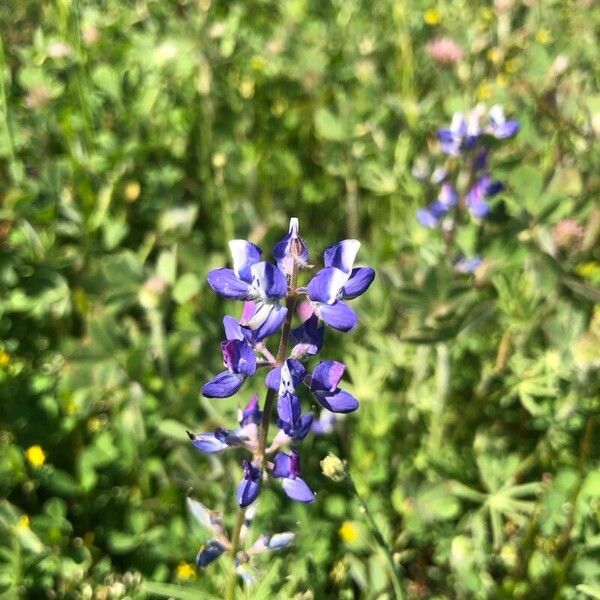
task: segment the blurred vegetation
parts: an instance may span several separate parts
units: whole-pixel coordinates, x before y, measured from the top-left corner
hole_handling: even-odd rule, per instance
[[[293,505],[274,487],[264,491],[254,531],[298,530],[295,547],[256,564],[260,583],[247,591],[248,598],[391,598],[393,589],[384,555],[370,535],[355,499],[344,487],[320,476],[319,461],[331,450],[343,457],[398,566],[409,598],[600,598],[600,377],[600,210],[600,78],[598,57],[599,7],[590,1],[381,1],[59,0],[4,0],[0,6],[0,505],[0,598],[138,598],[157,592],[181,598],[218,598],[225,582],[226,557],[199,574],[190,565],[205,535],[184,510],[188,493],[232,519],[240,458],[233,453],[218,459],[198,455],[186,440],[185,427],[200,431],[233,422],[235,407],[261,388],[257,380],[232,400],[200,400],[199,385],[218,369],[222,314],[233,309],[210,292],[204,278],[209,269],[226,263],[226,240],[246,236],[267,250],[295,215],[315,257],[325,245],[350,234],[362,240],[361,260],[379,270],[374,286],[358,305],[362,324],[352,336],[329,335],[327,352],[348,362],[348,387],[363,403],[332,435],[303,443],[304,473],[319,499],[312,507]],[[420,156],[441,161],[434,134],[454,113],[480,102],[504,104],[507,114],[522,121],[522,132],[495,155],[494,169],[507,183],[486,223],[464,225],[456,237],[456,251],[486,258],[473,277],[454,272],[438,233],[420,227],[413,215],[433,194],[410,174]],[[427,49],[428,41],[448,35],[463,49],[459,62],[438,62]]]

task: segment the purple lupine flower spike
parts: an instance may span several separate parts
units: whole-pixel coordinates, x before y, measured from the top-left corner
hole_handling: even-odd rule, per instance
[[[272,472],[273,477],[282,479],[282,486],[286,494],[292,499],[300,502],[309,503],[314,500],[314,494],[303,479],[299,477],[300,467],[300,458],[296,450],[292,449],[290,455],[280,451],[275,457]]]
[[[348,413],[356,410],[359,406],[358,400],[353,396],[347,392],[339,388],[338,384],[345,370],[343,363],[336,361],[322,361],[315,368],[310,378],[309,388],[317,400],[323,407],[332,412],[339,413]]]
[[[302,267],[308,267],[308,247],[306,243],[299,234],[298,218],[291,218],[290,222],[288,234],[279,242],[273,247],[273,256],[277,262],[277,266],[286,277],[290,277],[292,273],[295,261]]]
[[[506,120],[502,106],[498,105],[494,105],[489,109],[488,116],[489,124],[486,131],[498,139],[508,139],[514,137],[519,132],[520,126],[519,122],[516,120]]]
[[[260,490],[260,482],[262,473],[260,469],[251,464],[247,459],[244,459],[242,463],[244,472],[242,480],[237,489],[237,501],[240,507],[244,508],[250,505],[258,497]]]
[[[289,233],[272,250],[278,266],[260,260],[261,249],[245,240],[230,241],[233,268],[212,270],[207,281],[215,291],[225,297],[245,301],[241,317],[224,316],[223,323],[226,340],[220,343],[225,369],[202,387],[203,396],[219,398],[234,395],[259,367],[271,367],[265,378],[266,387],[277,392],[276,408],[279,431],[269,442],[265,430],[259,440],[259,426],[271,420],[273,392],[269,390],[263,415],[257,395],[253,395],[244,408],[238,407],[238,426],[235,430],[218,427],[213,431],[197,434],[187,432],[192,444],[203,453],[217,453],[232,447],[242,447],[252,455],[242,461],[243,475],[235,496],[240,507],[247,509],[239,537],[241,544],[247,536],[257,504],[266,467],[274,478],[279,479],[287,496],[294,500],[305,503],[314,502],[315,495],[300,475],[300,457],[294,448],[288,454],[279,450],[282,446],[301,440],[312,430],[316,433],[331,431],[335,417],[334,412],[344,413],[356,410],[359,401],[338,386],[346,367],[337,361],[321,361],[310,375],[302,361],[318,354],[323,349],[325,324],[344,332],[352,329],[358,319],[346,302],[363,294],[375,279],[373,268],[353,266],[361,244],[356,240],[344,240],[325,249],[324,268],[315,275],[306,287],[299,286],[296,275],[298,267],[307,267],[308,249],[300,236],[297,219],[291,219]],[[193,514],[215,536],[198,554],[196,562],[202,569],[234,546],[226,534],[222,519],[198,503],[190,502]],[[256,579],[247,561],[257,553],[287,547],[295,537],[291,532],[272,535],[263,534],[249,549],[237,551],[239,546],[236,540],[234,561],[236,573],[249,583]],[[283,299],[293,300],[305,295],[297,314],[305,321],[294,329],[286,327],[275,358],[264,340],[279,330],[290,315],[282,304]],[[312,412],[303,413],[297,387],[303,382],[324,408],[317,423]],[[444,182],[437,203],[447,212],[456,202],[454,188]],[[282,350],[288,348],[291,339],[292,351],[286,357]]]

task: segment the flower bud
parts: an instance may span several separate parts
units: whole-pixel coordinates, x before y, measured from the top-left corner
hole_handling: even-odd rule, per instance
[[[347,476],[344,462],[340,458],[330,452],[320,463],[323,474],[334,481],[338,482],[344,480]]]

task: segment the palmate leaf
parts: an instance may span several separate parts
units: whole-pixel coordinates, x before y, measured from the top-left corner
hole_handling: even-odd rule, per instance
[[[596,600],[600,600],[600,586],[596,586],[585,584],[580,584],[576,586],[576,590],[581,593],[587,596]]]
[[[174,584],[169,584],[157,582],[144,582],[142,585],[142,590],[150,594],[165,597],[169,597],[178,600],[197,600],[201,598],[209,600],[220,600],[220,597],[209,593],[205,590],[194,586],[182,586]]]

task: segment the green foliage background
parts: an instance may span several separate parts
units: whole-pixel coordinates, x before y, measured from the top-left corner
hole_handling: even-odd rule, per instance
[[[598,410],[600,403],[600,271],[599,230],[600,98],[598,60],[599,8],[586,0],[523,2],[348,0],[138,0],[4,0],[0,14],[0,598],[139,598],[160,592],[181,598],[220,597],[228,566],[227,557],[195,576],[186,568],[207,536],[185,512],[187,493],[232,518],[240,458],[235,452],[217,459],[199,455],[186,440],[185,431],[232,425],[236,406],[260,388],[258,378],[234,399],[210,402],[198,397],[201,383],[218,370],[222,314],[233,309],[207,289],[206,272],[227,262],[226,241],[247,236],[267,250],[281,237],[290,216],[298,216],[315,264],[324,246],[349,234],[363,240],[360,260],[378,268],[377,282],[357,304],[362,325],[348,337],[329,332],[326,355],[348,362],[348,387],[363,403],[331,436],[303,442],[304,471],[319,500],[309,507],[290,504],[275,486],[264,491],[254,531],[299,531],[293,549],[255,562],[259,583],[245,592],[248,598],[392,598],[389,573],[351,493],[320,475],[319,461],[331,450],[345,459],[393,554],[408,598],[600,598],[600,491]],[[487,257],[474,278],[453,272],[440,235],[418,226],[413,212],[432,197],[410,174],[416,158],[435,153],[435,129],[479,101],[504,103],[507,113],[522,120],[522,133],[495,153],[495,170],[508,184],[487,223],[462,227],[455,250]],[[465,49],[458,65],[438,65],[425,51],[428,40],[450,35]],[[580,242],[560,245],[552,228],[567,216],[584,227]],[[40,445],[44,464],[29,450]]]

